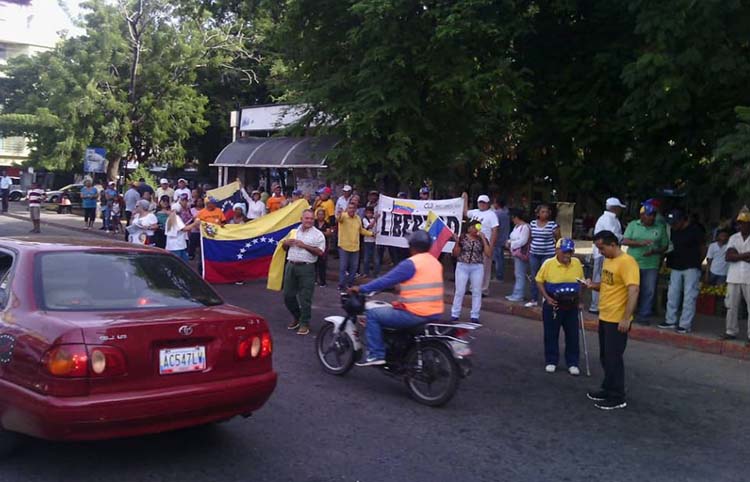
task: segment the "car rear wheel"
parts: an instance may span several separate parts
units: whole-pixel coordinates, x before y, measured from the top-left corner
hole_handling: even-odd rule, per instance
[[[14,433],[4,430],[0,427],[0,459],[10,454],[16,447],[18,443],[18,435]]]
[[[9,199],[11,201],[15,202],[20,201],[21,197],[22,197],[21,193],[15,192],[14,192],[10,194]]]
[[[58,196],[53,196],[47,200],[50,203],[54,204],[58,202]]]

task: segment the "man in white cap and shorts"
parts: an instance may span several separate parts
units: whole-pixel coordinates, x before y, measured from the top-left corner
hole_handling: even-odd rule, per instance
[[[468,210],[468,194],[463,192],[464,206],[464,216],[481,223],[481,231],[489,242],[490,246],[489,252],[492,253],[497,240],[499,223],[498,219],[494,211],[490,210],[490,197],[484,194],[478,196],[477,201],[478,209]],[[485,254],[483,261],[484,270],[482,288],[482,295],[486,297],[489,293],[489,289],[492,261],[492,257]]]
[[[594,230],[594,236],[601,231],[609,231],[615,234],[619,242],[622,242],[623,237],[621,224],[618,218],[626,206],[617,197],[610,197],[605,202],[605,210],[601,216],[597,220]],[[595,284],[601,282],[601,276],[604,259],[603,255],[594,244],[592,248],[593,267],[592,280]],[[592,297],[589,312],[596,314],[599,312],[599,291],[592,291]]]

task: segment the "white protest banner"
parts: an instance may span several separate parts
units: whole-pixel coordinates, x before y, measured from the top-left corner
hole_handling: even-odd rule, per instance
[[[379,199],[377,210],[379,216],[377,227],[376,244],[381,245],[401,247],[408,247],[407,238],[411,233],[424,227],[429,211],[432,211],[439,216],[454,233],[458,233],[461,225],[464,202],[462,198],[458,198],[438,200],[420,200],[392,198],[387,196],[381,195]],[[443,252],[451,252],[454,242],[448,242],[443,249]]]

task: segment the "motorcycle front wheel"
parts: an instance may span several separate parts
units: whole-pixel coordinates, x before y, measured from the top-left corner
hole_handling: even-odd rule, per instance
[[[411,349],[407,357],[408,365],[408,370],[405,380],[406,385],[415,400],[425,405],[437,407],[443,405],[451,400],[457,390],[460,376],[458,367],[449,350],[441,344],[423,344],[421,348],[422,364],[421,369],[418,362],[419,358],[419,348],[415,347]]]
[[[324,371],[330,374],[341,376],[346,374],[352,368],[358,357],[351,340],[349,336],[343,332],[335,333],[333,324],[329,323],[325,323],[320,330],[315,343],[317,356]]]

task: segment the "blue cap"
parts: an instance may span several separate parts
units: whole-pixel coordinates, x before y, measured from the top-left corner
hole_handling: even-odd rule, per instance
[[[420,194],[428,194],[430,193],[430,189],[429,188],[425,186],[426,187],[422,187],[419,191]]]
[[[573,240],[569,238],[561,238],[557,243],[556,247],[562,252],[575,252],[575,244]]]
[[[298,189],[295,189],[292,193],[292,195],[301,196],[303,194],[302,190]]]
[[[656,208],[651,204],[647,202],[643,202],[640,211],[640,213],[645,214],[650,216],[656,214]]]

